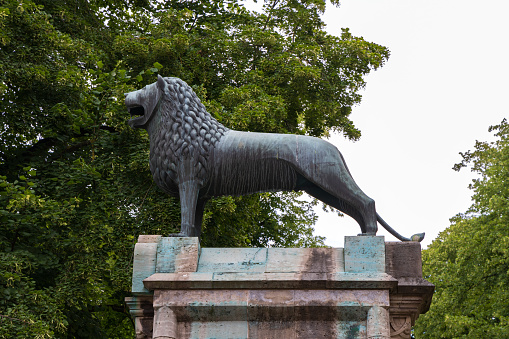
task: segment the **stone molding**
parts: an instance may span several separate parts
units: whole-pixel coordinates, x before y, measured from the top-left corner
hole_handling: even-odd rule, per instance
[[[385,273],[358,274],[356,273],[267,273],[222,272],[218,273],[156,273],[152,275],[144,280],[144,285],[148,290],[167,289],[227,289],[232,287],[246,289],[387,289],[391,290],[397,287],[398,280]]]
[[[130,297],[126,297],[125,300],[127,306],[134,321],[135,326],[136,338],[139,339],[148,339],[153,337],[153,320],[154,316],[153,299],[153,295],[147,294],[149,295],[141,295]]]

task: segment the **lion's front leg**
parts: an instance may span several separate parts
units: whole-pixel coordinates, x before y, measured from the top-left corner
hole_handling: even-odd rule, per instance
[[[181,231],[177,236],[194,237],[200,237],[201,227],[196,227],[196,218],[197,208],[199,189],[199,185],[197,180],[189,180],[179,184],[179,189],[181,212]],[[200,209],[202,214],[203,210],[204,202],[200,202]]]

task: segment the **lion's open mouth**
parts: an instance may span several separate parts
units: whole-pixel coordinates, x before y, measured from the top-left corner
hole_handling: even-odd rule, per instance
[[[133,106],[135,107],[130,107],[129,110],[130,115],[134,117],[135,116],[143,116],[145,114],[144,107],[142,106]]]
[[[128,93],[125,94],[125,104],[128,111],[131,116],[131,118],[128,122],[129,125],[134,128],[146,128],[146,125],[150,119],[154,111],[157,107],[158,99],[158,93],[156,89],[155,85],[150,85],[141,90]]]
[[[147,122],[148,118],[149,117],[145,115],[145,110],[144,106],[140,105],[133,104],[128,106],[128,110],[132,118],[128,122],[131,127],[136,128],[143,128],[143,125]]]

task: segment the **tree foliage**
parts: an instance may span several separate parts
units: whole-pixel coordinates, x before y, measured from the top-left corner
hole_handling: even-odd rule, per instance
[[[122,300],[129,293],[133,247],[139,234],[166,234],[178,231],[180,220],[178,199],[166,196],[153,185],[148,165],[148,139],[145,131],[129,129],[125,122],[130,118],[123,104],[123,94],[155,81],[155,74],[180,77],[193,87],[211,113],[226,126],[242,130],[306,134],[325,137],[332,130],[341,131],[347,138],[358,139],[361,133],[349,119],[351,107],[360,102],[359,90],[365,86],[363,76],[382,65],[390,53],[386,48],[353,36],[346,28],[340,38],[326,34],[319,15],[326,9],[324,0],[268,0],[261,13],[249,12],[237,0],[189,1],[114,0],[0,0],[0,232],[0,337],[34,338],[132,338],[132,324]],[[315,218],[311,203],[301,201],[298,192],[217,198],[206,205],[202,246],[321,246],[324,238],[312,235]]]
[[[491,127],[490,131],[496,131],[497,140],[491,143],[477,142],[474,150],[462,154],[463,162],[455,166],[456,171],[471,164],[471,169],[479,175],[470,186],[474,193],[472,198],[473,204],[465,214],[460,214],[451,219],[452,223],[423,253],[423,270],[427,280],[435,284],[436,290],[431,308],[428,313],[420,317],[415,327],[416,338],[509,338],[509,156],[509,125],[505,119],[501,124]]]

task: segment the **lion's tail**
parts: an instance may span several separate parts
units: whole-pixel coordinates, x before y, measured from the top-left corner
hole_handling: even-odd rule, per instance
[[[377,219],[377,220],[387,231],[398,239],[402,241],[416,241],[420,242],[424,239],[425,233],[420,233],[412,235],[411,238],[407,238],[402,236],[386,223],[381,217],[378,213],[376,213]]]
[[[425,233],[420,233],[412,235],[411,238],[408,238],[404,237],[397,232],[384,221],[378,213],[376,213],[377,219],[377,220],[387,231],[398,239],[402,241],[416,241],[420,242],[424,239]],[[353,181],[353,178],[351,174],[341,153],[340,154],[341,158],[346,169],[348,173],[352,179]]]

